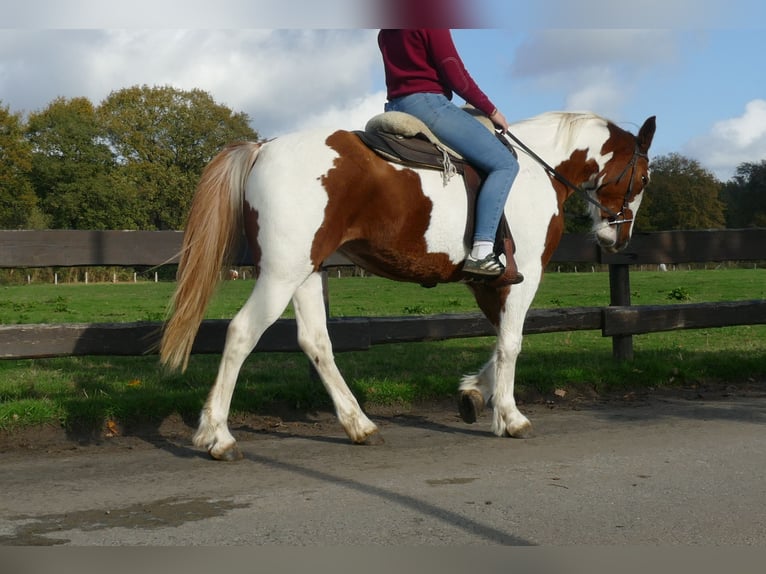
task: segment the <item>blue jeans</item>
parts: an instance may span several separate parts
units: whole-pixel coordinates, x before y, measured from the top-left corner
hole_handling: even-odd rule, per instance
[[[494,134],[469,114],[455,105],[442,94],[417,93],[388,101],[385,106],[385,111],[398,111],[408,113],[422,120],[435,135],[449,147],[459,153],[473,165],[486,173],[487,177],[477,198],[474,241],[494,241],[501,216],[512,184],[519,170],[519,166],[516,159]]]

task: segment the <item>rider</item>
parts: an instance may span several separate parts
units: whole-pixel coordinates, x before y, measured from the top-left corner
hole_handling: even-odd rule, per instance
[[[499,277],[505,270],[493,248],[497,230],[511,186],[519,170],[518,162],[498,138],[468,113],[451,102],[453,92],[489,117],[495,126],[505,134],[509,126],[505,117],[480,89],[468,73],[454,45],[450,30],[424,29],[381,29],[378,35],[378,42],[384,63],[388,102],[385,106],[386,111],[401,111],[417,117],[443,142],[487,174],[477,200],[475,230],[472,248],[463,265],[463,271],[468,274],[485,278]],[[524,278],[517,272],[516,283]]]

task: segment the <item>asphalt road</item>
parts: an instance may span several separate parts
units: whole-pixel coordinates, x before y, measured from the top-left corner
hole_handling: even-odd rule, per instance
[[[536,427],[533,439],[500,439],[490,434],[487,415],[472,426],[463,424],[452,412],[433,409],[377,417],[386,444],[373,447],[351,446],[334,421],[303,422],[298,430],[285,423],[265,432],[240,425],[237,432],[245,459],[235,463],[217,463],[189,445],[187,436],[158,437],[150,441],[122,437],[85,447],[11,450],[0,455],[0,545],[302,545],[438,545],[766,545],[766,424],[766,392],[702,398],[674,396],[559,407],[532,405],[524,409]]]

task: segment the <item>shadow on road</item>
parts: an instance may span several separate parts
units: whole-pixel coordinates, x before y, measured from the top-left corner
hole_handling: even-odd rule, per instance
[[[324,472],[250,453],[245,453],[245,459],[278,470],[299,474],[310,479],[326,482],[356,491],[365,495],[378,497],[387,503],[395,504],[412,511],[432,517],[453,527],[461,529],[469,533],[473,536],[478,536],[490,543],[511,546],[533,546],[530,541],[477,522],[459,514],[439,507],[413,497],[330,473]]]

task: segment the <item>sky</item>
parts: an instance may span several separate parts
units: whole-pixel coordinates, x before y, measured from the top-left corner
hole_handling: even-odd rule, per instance
[[[199,88],[236,112],[246,112],[261,137],[273,137],[295,130],[318,127],[357,129],[382,109],[386,98],[382,64],[376,41],[377,26],[414,25],[413,18],[440,16],[438,24],[453,28],[453,40],[471,76],[511,122],[551,110],[592,111],[635,133],[648,116],[658,116],[652,156],[678,153],[695,160],[723,181],[730,179],[740,163],[766,161],[766,4],[761,0],[534,0],[287,0],[132,0],[126,4],[95,0],[0,0],[0,105],[22,115],[43,109],[57,97],[86,97],[97,105],[113,91],[137,85],[171,86],[184,90]],[[393,3],[427,7],[428,11],[406,14],[404,23],[380,9]],[[458,7],[455,14],[430,7],[441,2]]]

